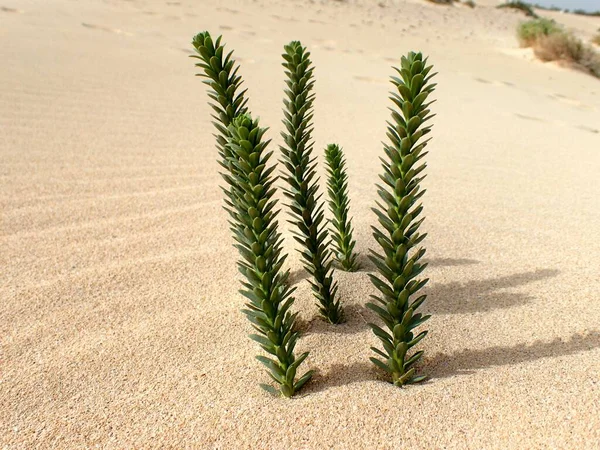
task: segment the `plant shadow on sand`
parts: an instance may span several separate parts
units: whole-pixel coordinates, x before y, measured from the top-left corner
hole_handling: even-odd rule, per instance
[[[462,283],[454,282],[434,285],[425,290],[428,298],[423,307],[423,313],[436,315],[457,314],[484,312],[518,306],[532,301],[534,297],[528,293],[504,291],[508,289],[515,288],[534,282],[554,277],[560,273],[556,270],[545,269],[540,270],[518,273],[501,277],[470,281]],[[348,334],[359,333],[369,329],[368,322],[377,322],[377,316],[362,304],[350,304],[345,307],[346,322],[336,326],[325,323],[318,316],[306,321],[299,320],[298,330],[304,333],[331,333]],[[433,266],[446,264],[448,260],[434,260],[429,262]]]
[[[594,331],[587,334],[575,334],[567,338],[557,338],[551,341],[538,341],[531,344],[519,344],[503,347],[498,346],[485,349],[467,349],[451,354],[438,354],[425,358],[422,365],[423,372],[430,377],[430,381],[457,375],[467,375],[479,370],[498,366],[513,365],[543,359],[563,356],[600,348],[600,331]],[[457,282],[435,285],[428,290],[428,299],[423,308],[425,312],[433,314],[464,314],[491,311],[497,309],[514,307],[533,301],[536,297],[527,293],[504,292],[504,290],[518,287],[557,276],[560,271],[547,269],[517,273],[510,275],[462,283]],[[313,392],[323,391],[333,387],[366,381],[385,380],[385,374],[368,361],[345,364],[335,364],[327,372],[316,374],[315,380],[309,389]],[[307,334],[320,333],[329,333],[352,334],[369,330],[368,322],[377,321],[376,315],[362,305],[352,304],[345,307],[347,321],[340,325],[329,325],[316,317],[301,323],[300,331]],[[475,264],[470,260],[442,260],[430,261],[431,266],[449,264]]]
[[[600,348],[600,331],[594,331],[587,334],[574,334],[567,339],[557,338],[551,341],[537,341],[532,344],[519,344],[512,346],[497,346],[478,350],[468,349],[451,354],[438,354],[430,358],[426,358],[421,367],[422,372],[430,378],[424,384],[443,378],[472,374],[479,370],[500,366],[513,365],[530,362],[545,358],[551,358],[571,355]],[[349,364],[335,364],[325,373],[317,373],[313,382],[309,384],[307,392],[318,392],[349,384],[368,381],[386,381],[386,374],[368,362],[356,362]]]
[[[437,258],[432,260],[425,260],[429,265],[428,267],[458,266],[478,264],[479,262],[473,259],[459,258]],[[359,266],[358,272],[374,272],[377,268],[365,254],[362,253],[358,255],[357,262]],[[291,271],[288,280],[289,284],[296,284],[308,278],[309,276],[306,270],[303,268]],[[337,270],[341,270],[336,266],[333,267]]]
[[[514,346],[506,347],[497,346],[479,350],[467,349],[451,354],[438,354],[426,360],[422,366],[424,371],[432,378],[443,378],[458,375],[470,374],[479,369],[484,369],[497,366],[512,365],[539,360],[539,359],[565,356],[600,348],[600,331],[593,331],[586,334],[574,334],[567,339],[557,338],[551,341],[537,341],[531,344],[518,344]]]

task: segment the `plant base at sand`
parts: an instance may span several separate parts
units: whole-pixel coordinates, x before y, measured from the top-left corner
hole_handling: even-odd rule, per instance
[[[430,83],[432,66],[418,53],[411,52],[406,57],[402,57],[400,69],[396,69],[400,77],[391,77],[395,88],[391,98],[395,106],[388,128],[389,143],[384,148],[387,158],[382,160],[383,173],[380,177],[384,184],[377,187],[381,201],[374,210],[381,228],[373,227],[374,237],[381,249],[381,253],[372,251],[370,258],[379,271],[378,276],[370,275],[371,281],[380,292],[381,296],[371,296],[376,302],[366,304],[382,319],[386,329],[374,324],[369,324],[384,348],[371,348],[378,356],[370,358],[374,364],[389,373],[392,382],[399,387],[426,379],[416,374],[415,366],[424,351],[413,352],[414,347],[426,336],[427,330],[416,333],[415,329],[430,317],[417,311],[426,299],[425,295],[416,296],[428,280],[417,278],[428,264],[420,262],[426,250],[418,247],[426,236],[418,231],[424,219],[420,217],[423,209],[419,201],[425,191],[420,188],[420,183],[423,178],[425,149],[428,141],[421,139],[430,132],[431,126],[426,124],[432,116],[427,100],[435,85]]]

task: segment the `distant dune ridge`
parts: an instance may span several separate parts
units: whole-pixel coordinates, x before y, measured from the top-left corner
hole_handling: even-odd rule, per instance
[[[600,81],[585,73],[538,60],[531,49],[519,47],[516,30],[524,14],[495,8],[499,1],[476,0],[476,7],[436,5],[425,0],[300,0],[218,1],[110,0],[4,0],[0,5],[3,69],[0,73],[0,208],[0,448],[375,448],[379,449],[468,448],[596,448],[600,438],[600,242],[600,183]],[[240,63],[253,115],[259,116],[275,151],[282,142],[283,45],[297,38],[308,48],[315,68],[314,138],[322,193],[325,188],[324,147],[332,141],[344,148],[359,272],[335,271],[347,321],[335,327],[320,320],[284,212],[279,217],[302,338],[296,351],[311,351],[303,366],[317,372],[293,401],[267,395],[256,382],[267,376],[253,358],[258,349],[246,336],[253,331],[244,316],[227,214],[222,208],[218,157],[204,89],[189,58],[191,36],[206,29],[223,38]],[[364,306],[375,291],[367,275],[376,270],[365,256],[375,245],[370,229],[386,126],[391,67],[409,50],[422,51],[436,63],[435,138],[428,147],[425,187],[428,275],[424,313],[431,313],[420,371],[432,377],[427,383],[400,389],[384,381],[368,359],[377,340],[366,324],[378,319]],[[598,34],[598,18],[536,10],[588,43]]]

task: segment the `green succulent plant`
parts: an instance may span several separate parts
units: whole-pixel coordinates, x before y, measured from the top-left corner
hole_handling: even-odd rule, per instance
[[[296,380],[296,372],[308,355],[307,351],[296,358],[294,351],[299,335],[294,329],[296,314],[291,312],[293,289],[286,283],[290,273],[281,269],[287,256],[282,254],[282,239],[278,229],[273,171],[276,167],[268,164],[272,153],[266,150],[269,141],[262,141],[266,129],[260,128],[257,120],[253,120],[248,113],[242,93],[235,94],[241,82],[230,53],[223,59],[223,48],[220,37],[214,44],[208,32],[194,36],[193,44],[199,55],[201,62],[195,65],[204,70],[205,83],[211,87],[209,97],[218,103],[212,105],[217,113],[214,124],[219,132],[217,143],[222,165],[226,170],[222,175],[230,189],[224,189],[226,196],[226,208],[231,217],[231,230],[241,257],[237,265],[244,278],[241,293],[247,299],[245,313],[258,334],[249,335],[272,357],[260,355],[256,358],[267,367],[268,373],[278,386],[282,396],[291,397],[311,378],[313,371],[308,371]],[[264,389],[272,393],[276,392],[272,385],[260,384]]]
[[[371,280],[382,296],[371,296],[376,302],[367,304],[382,320],[387,330],[375,324],[369,324],[384,348],[370,347],[382,359],[371,357],[373,363],[390,374],[392,382],[398,386],[423,381],[426,377],[415,374],[415,365],[423,355],[423,351],[414,352],[414,348],[427,334],[427,330],[416,333],[415,329],[431,316],[416,312],[426,299],[426,294],[415,297],[429,279],[416,279],[428,264],[420,262],[426,250],[418,247],[426,235],[418,232],[423,219],[421,215],[423,207],[419,200],[425,192],[420,186],[426,164],[422,161],[426,154],[425,150],[428,140],[421,139],[431,131],[431,125],[425,125],[433,116],[430,112],[428,98],[436,85],[429,82],[435,74],[430,74],[432,67],[420,53],[411,52],[406,57],[402,57],[400,69],[395,68],[400,77],[392,76],[391,81],[395,88],[390,97],[396,108],[392,110],[392,120],[388,122],[387,135],[390,142],[383,147],[387,158],[382,160],[383,173],[380,177],[384,185],[377,185],[381,201],[374,210],[381,228],[373,227],[373,236],[381,248],[382,254],[371,250],[370,258],[377,268],[378,276],[370,275]]]
[[[312,370],[306,373],[296,381],[296,371],[308,355],[308,351],[296,358],[293,351],[300,333],[293,330],[296,314],[289,311],[295,299],[291,296],[294,289],[289,287],[287,281],[290,271],[283,271],[282,267],[287,255],[282,255],[282,239],[277,225],[272,171],[276,167],[267,165],[272,153],[265,151],[269,141],[263,142],[262,137],[266,129],[260,128],[257,120],[252,120],[249,115],[244,114],[235,118],[228,128],[231,136],[227,145],[233,154],[231,161],[237,173],[232,179],[245,192],[233,202],[242,225],[233,229],[237,247],[243,259],[238,262],[239,271],[245,276],[242,293],[248,300],[244,312],[259,334],[250,335],[272,358],[260,355],[256,357],[269,369],[269,374],[280,387],[281,394],[289,398],[312,377]],[[262,385],[268,391],[270,386]]]
[[[335,249],[335,257],[341,268],[347,271],[358,271],[357,254],[353,251],[356,243],[352,236],[353,232],[349,215],[348,178],[345,168],[345,162],[342,149],[336,144],[329,144],[325,150],[325,157],[327,164],[329,204],[331,213],[333,217],[331,221],[332,228],[331,232]]]
[[[337,284],[333,279],[332,262],[328,248],[329,241],[324,223],[324,209],[319,200],[315,160],[312,156],[313,143],[312,132],[313,103],[315,96],[312,91],[314,86],[313,69],[309,54],[299,41],[294,41],[284,47],[283,62],[287,79],[284,102],[284,120],[285,130],[282,134],[285,145],[281,146],[282,161],[288,172],[284,177],[287,182],[287,187],[284,192],[289,201],[291,221],[295,225],[294,238],[304,247],[300,251],[305,268],[312,277],[310,283],[318,304],[319,310],[324,319],[334,324],[342,323],[343,319],[343,311],[339,300],[336,300]]]

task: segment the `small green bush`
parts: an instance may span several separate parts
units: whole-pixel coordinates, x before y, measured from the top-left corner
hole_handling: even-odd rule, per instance
[[[464,1],[464,3],[465,5],[470,7],[471,8],[475,8],[476,5],[474,1],[472,0],[468,0]]]
[[[522,47],[527,47],[531,46],[542,37],[563,31],[562,29],[554,20],[543,18],[539,18],[520,23],[517,29],[518,38]]]
[[[531,5],[525,2],[521,1],[510,1],[510,2],[499,5],[496,7],[502,9],[507,8],[516,9],[524,12],[526,16],[531,17],[538,18],[537,14],[533,10]]]

